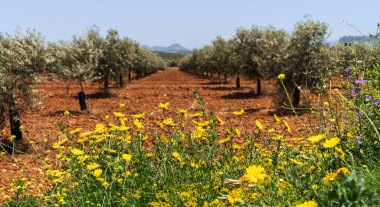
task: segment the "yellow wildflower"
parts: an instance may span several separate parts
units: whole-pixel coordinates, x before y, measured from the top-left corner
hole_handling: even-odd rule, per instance
[[[303,166],[303,163],[295,159],[290,158],[290,161],[295,164],[299,166]]]
[[[195,118],[203,116],[203,113],[201,112],[197,112],[199,113],[191,114],[190,116],[191,118]]]
[[[163,124],[167,126],[172,127],[176,126],[176,125],[172,118],[168,118],[168,119],[163,120]]]
[[[120,103],[119,106],[120,110],[121,109],[125,108],[126,105],[122,103]]]
[[[282,81],[284,78],[285,80],[285,74],[279,74],[277,77],[278,79]]]
[[[83,155],[83,151],[79,149],[75,148],[74,148],[70,150],[72,154],[76,156]]]
[[[152,153],[147,153],[146,156],[148,158],[150,158],[154,156],[154,154]]]
[[[286,120],[283,120],[283,122],[288,132],[291,133],[291,129],[289,125]]]
[[[88,155],[84,155],[82,156],[78,156],[78,163],[83,163],[90,157]]]
[[[318,206],[317,202],[316,202],[312,200],[313,201],[308,201],[301,204],[296,205],[295,207],[317,207]]]
[[[76,129],[69,131],[69,134],[73,135],[71,134],[76,134],[80,132],[82,129],[83,128],[76,128]]]
[[[281,122],[280,121],[280,120],[276,114],[274,114],[274,118],[277,123]]]
[[[93,132],[92,131],[88,131],[88,132],[81,133],[80,136],[81,137],[87,137],[93,134]]]
[[[102,134],[107,130],[105,126],[102,124],[96,124],[96,126],[94,132],[96,134]]]
[[[324,142],[323,144],[324,148],[332,148],[336,146],[339,142],[340,141],[339,138],[335,137],[330,139],[329,139]]]
[[[241,131],[240,133],[239,129],[235,128],[235,132],[238,137],[241,137]]]
[[[52,146],[54,149],[58,149],[61,148],[63,144],[67,142],[69,140],[66,138],[64,139],[63,139],[60,141],[53,144]]]
[[[192,134],[195,138],[201,138],[202,137],[204,132],[206,132],[204,131],[206,130],[201,127],[196,127]]]
[[[313,136],[312,136],[306,139],[309,141],[313,143],[314,144],[318,143],[319,142],[323,139],[325,138],[325,134],[321,134]]]
[[[229,137],[226,138],[221,140],[219,140],[220,145],[221,144],[223,144],[228,142],[232,139]]]
[[[168,108],[170,104],[171,103],[168,102],[164,103],[159,103],[159,108],[166,110],[168,110]]]
[[[90,171],[94,170],[100,167],[101,166],[97,163],[93,162],[94,163],[89,163],[91,164],[87,165],[87,169]]]
[[[334,172],[332,172],[328,174],[322,179],[325,185],[329,184],[330,182],[335,180],[337,178],[338,174]]]
[[[230,204],[233,204],[241,202],[242,193],[242,189],[238,188],[240,189],[235,189],[229,192],[227,196],[227,199]]]
[[[250,166],[246,169],[246,173],[239,179],[243,182],[256,183],[257,183],[264,180],[267,175],[265,172],[264,168],[260,166],[252,165],[254,166]]]
[[[102,173],[102,170],[100,169],[95,169],[92,173],[95,177],[99,177]]]
[[[142,121],[141,123],[139,119],[134,119],[134,121],[133,122],[136,127],[140,130],[143,128],[145,127],[142,125]]]
[[[336,172],[337,174],[344,173],[342,174],[346,175],[350,174],[350,172],[347,168],[343,167],[341,168],[339,168]]]
[[[172,151],[172,156],[179,161],[182,162],[182,158],[180,154],[178,152],[174,151],[173,153]]]
[[[231,113],[236,116],[240,116],[244,113],[244,109],[239,110],[241,111],[235,111]]]
[[[135,119],[144,119],[145,117],[144,118],[145,112],[142,113],[133,115],[131,116]]]
[[[178,111],[184,116],[188,115],[187,114],[187,110],[186,109],[182,109],[178,108]]]
[[[224,124],[224,122],[217,114],[216,119],[217,120],[219,124],[223,126]]]
[[[344,152],[342,149],[343,148],[339,148],[335,147],[335,149],[340,155],[344,160],[346,154]]]
[[[126,177],[131,175],[132,173],[129,171],[127,171],[122,174]]]
[[[264,127],[263,126],[260,121],[256,120],[255,123],[257,128],[261,131],[262,131]]]
[[[68,111],[64,111],[64,115],[67,116],[71,115],[70,114],[70,112]]]
[[[123,159],[127,162],[128,162],[132,159],[132,155],[130,154],[122,154],[122,159]]]
[[[124,114],[120,112],[113,112],[114,116],[117,116],[115,117],[120,118],[125,117],[125,114]]]
[[[323,102],[324,107],[328,108],[329,106],[329,102]]]
[[[167,143],[169,142],[169,139],[163,134],[161,134],[160,139],[162,142]]]

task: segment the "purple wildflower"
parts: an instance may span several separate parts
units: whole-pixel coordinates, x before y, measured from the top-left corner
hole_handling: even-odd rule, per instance
[[[355,135],[355,139],[357,140],[358,145],[361,145],[362,143],[362,134],[358,134],[360,135]]]
[[[355,126],[356,124],[355,120],[354,122],[351,123],[352,126]]]
[[[380,102],[380,99],[377,99],[374,104],[377,106],[379,106]]]
[[[354,97],[357,97],[358,95],[358,93],[355,87],[351,89],[351,93],[352,92]]]
[[[373,95],[369,95],[366,99],[366,100],[364,101],[369,102],[373,99]]]
[[[354,81],[356,85],[363,84],[367,81],[363,78],[359,78],[361,79],[357,79]]]
[[[351,71],[351,67],[349,65],[347,68],[346,66],[345,72],[349,73]]]
[[[361,111],[359,111],[357,114],[358,117],[361,117],[365,114]]]

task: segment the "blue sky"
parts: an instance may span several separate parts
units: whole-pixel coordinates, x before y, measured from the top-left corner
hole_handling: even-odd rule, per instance
[[[335,40],[344,35],[361,35],[352,25],[365,34],[376,32],[377,24],[380,20],[379,7],[380,9],[380,0],[253,0],[123,0],[6,0],[1,0],[0,25],[0,32],[13,34],[18,26],[22,29],[33,28],[42,33],[47,41],[70,40],[73,34],[81,34],[90,26],[96,24],[104,35],[109,27],[117,28],[122,36],[129,37],[136,40],[142,44],[167,46],[172,43],[179,43],[190,49],[208,44],[218,35],[227,38],[231,38],[238,27],[249,27],[253,25],[266,26],[270,24],[278,28],[291,32],[295,23],[302,19],[304,15],[309,14],[313,19],[328,23],[331,34],[328,40]]]

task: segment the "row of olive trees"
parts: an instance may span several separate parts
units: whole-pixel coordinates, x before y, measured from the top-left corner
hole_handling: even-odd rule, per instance
[[[85,98],[83,87],[83,82],[88,81],[97,81],[103,83],[104,93],[109,96],[109,81],[113,79],[118,81],[120,87],[125,86],[124,77],[127,72],[129,80],[131,79],[131,71],[135,71],[138,79],[139,77],[150,74],[160,69],[165,69],[165,62],[152,52],[142,48],[134,41],[127,38],[121,39],[118,34],[118,31],[114,29],[109,29],[105,38],[101,37],[97,28],[94,27],[89,29],[84,36],[74,36],[72,42],[61,42],[48,44],[47,53],[48,59],[47,69],[54,74],[61,80],[77,80],[82,89],[78,94],[81,101],[81,109],[86,111]]]
[[[114,80],[119,82],[120,87],[125,86],[124,77],[128,72],[129,80],[131,80],[131,71],[135,72],[139,78],[165,68],[165,62],[155,54],[140,47],[138,43],[127,38],[120,38],[117,30],[111,28],[105,37],[101,37],[99,31],[96,27],[92,27],[82,36],[74,36],[72,41],[66,42],[62,41],[51,43],[50,42],[46,48],[44,40],[41,34],[33,30],[29,30],[24,34],[20,32],[16,32],[14,36],[0,33],[0,129],[4,129],[7,117],[10,121],[11,134],[14,135],[16,140],[22,139],[22,133],[20,129],[20,116],[19,109],[32,104],[33,87],[38,78],[41,73],[47,72],[61,80],[77,80],[82,89],[78,94],[81,110],[86,110],[85,94],[83,88],[84,81],[97,81],[103,83],[105,94],[109,94],[109,81]]]
[[[257,86],[255,91],[259,97],[262,93],[262,87],[261,80],[277,77],[280,73],[286,74],[284,82],[288,90],[293,91],[293,105],[298,107],[300,99],[300,89],[302,85],[317,86],[321,77],[325,74],[331,64],[329,60],[329,48],[324,44],[327,33],[327,24],[306,19],[297,23],[292,34],[288,35],[285,31],[270,27],[263,28],[257,27],[252,27],[251,29],[241,28],[237,30],[233,38],[228,40],[218,37],[209,45],[197,50],[182,59],[180,63],[180,68],[186,71],[201,75],[205,74],[211,76],[215,73],[219,74],[224,73],[224,81],[227,82],[228,75],[236,75],[236,87],[240,89],[240,76],[244,75],[249,78],[256,79]]]

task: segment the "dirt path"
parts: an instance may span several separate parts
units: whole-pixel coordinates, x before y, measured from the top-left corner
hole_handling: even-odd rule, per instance
[[[178,108],[188,109],[190,114],[197,112],[197,105],[193,93],[195,89],[199,90],[200,96],[205,98],[206,108],[212,110],[224,120],[228,126],[240,127],[240,120],[232,115],[231,112],[244,108],[246,112],[242,119],[246,130],[253,129],[255,120],[259,120],[266,126],[273,122],[272,114],[275,109],[272,100],[274,85],[268,81],[263,81],[263,95],[258,99],[251,90],[255,89],[255,84],[250,81],[242,80],[242,89],[236,90],[232,77],[229,84],[223,84],[203,78],[199,78],[183,72],[175,68],[169,68],[139,80],[135,80],[124,88],[111,87],[112,98],[102,98],[99,94],[99,84],[85,84],[85,91],[88,97],[88,105],[91,111],[87,114],[80,112],[76,94],[79,90],[79,86],[74,83],[66,83],[50,81],[44,81],[37,87],[43,90],[43,98],[38,109],[29,110],[22,114],[21,120],[25,128],[24,133],[28,139],[36,143],[38,154],[31,150],[26,154],[21,154],[12,156],[4,156],[0,158],[0,203],[4,194],[9,194],[9,185],[13,179],[22,176],[37,180],[43,164],[41,160],[45,155],[51,143],[57,139],[58,121],[68,121],[71,128],[81,127],[85,129],[92,129],[98,122],[107,123],[103,116],[119,110],[119,104],[123,103],[127,106],[121,111],[126,114],[146,113],[147,123],[146,129],[149,129],[149,125],[153,125],[155,121],[163,118],[161,111],[158,107],[158,103],[170,102],[170,112],[175,113]],[[68,117],[61,116],[66,110],[72,114]],[[294,124],[294,118],[292,115],[289,119],[290,125]],[[48,139],[48,144],[44,143],[44,139]],[[36,194],[37,190],[30,193]]]

